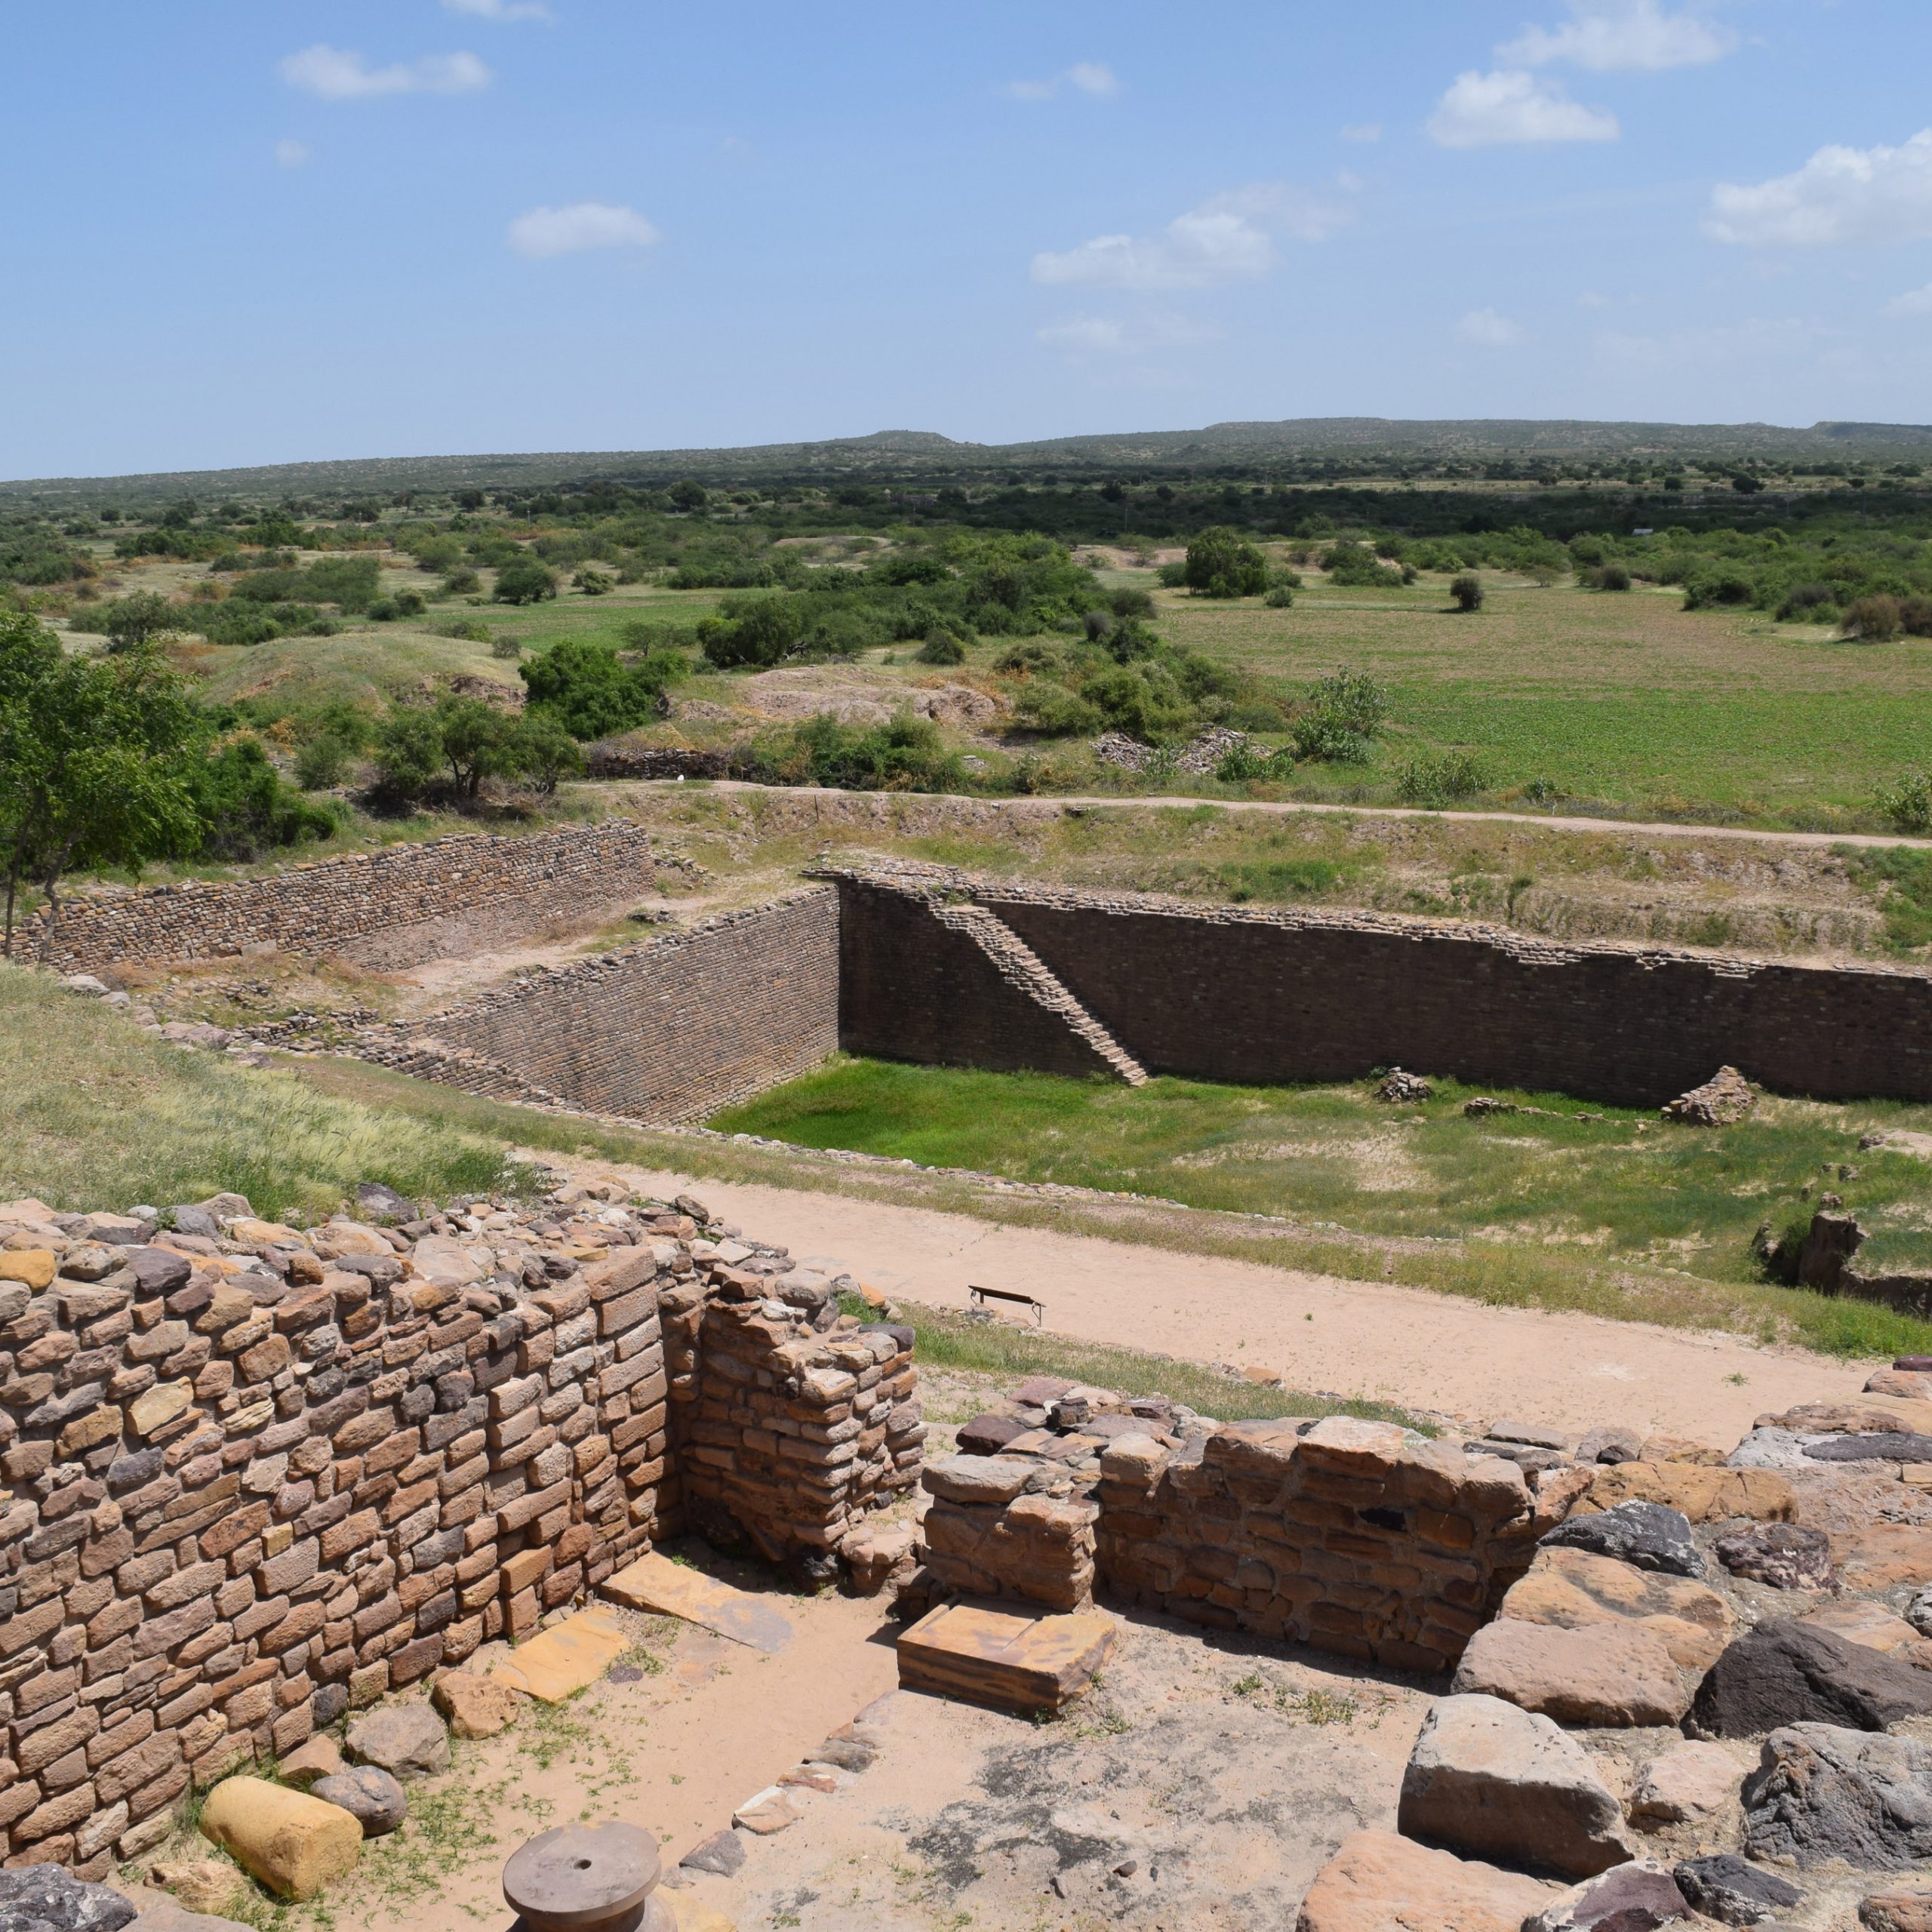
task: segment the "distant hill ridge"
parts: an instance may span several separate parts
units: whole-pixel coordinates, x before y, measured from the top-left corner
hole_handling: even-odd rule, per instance
[[[1823,420],[1804,429],[1760,423],[1692,425],[1578,420],[1321,417],[1270,422],[1223,422],[1195,429],[1100,434],[994,445],[959,441],[927,430],[886,430],[863,436],[727,448],[597,452],[514,453],[355,459],[223,469],[0,482],[0,504],[51,506],[74,500],[386,494],[402,490],[539,486],[596,477],[659,482],[688,475],[705,480],[786,474],[862,478],[868,473],[967,475],[1017,468],[1209,465],[1387,454],[1406,458],[1762,457],[1790,460],[1932,455],[1932,426]]]

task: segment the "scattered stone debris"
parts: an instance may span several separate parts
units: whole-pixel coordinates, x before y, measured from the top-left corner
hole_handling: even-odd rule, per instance
[[[1730,1125],[1743,1119],[1755,1105],[1755,1096],[1747,1081],[1734,1066],[1723,1066],[1710,1080],[1666,1103],[1660,1110],[1663,1118],[1686,1124],[1709,1127]]]
[[[1374,1090],[1374,1098],[1385,1103],[1419,1103],[1432,1099],[1434,1089],[1426,1079],[1393,1066]]]
[[[1094,743],[1094,754],[1102,762],[1140,774],[1164,771],[1194,776],[1212,774],[1229,752],[1249,746],[1248,734],[1221,726],[1210,727],[1179,750],[1151,746],[1121,732],[1104,732]]]

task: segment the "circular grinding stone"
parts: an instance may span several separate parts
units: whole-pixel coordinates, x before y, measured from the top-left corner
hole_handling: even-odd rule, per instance
[[[555,1828],[531,1840],[512,1856],[504,1868],[502,1884],[505,1900],[534,1932],[626,1932],[641,1924],[660,1873],[659,1847],[652,1834],[634,1826],[608,1821]]]

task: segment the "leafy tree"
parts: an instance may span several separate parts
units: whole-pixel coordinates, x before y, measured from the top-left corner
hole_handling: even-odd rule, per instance
[[[503,565],[499,571],[492,594],[496,601],[515,605],[535,603],[557,595],[558,580],[555,574],[543,563],[532,558],[521,558],[517,561]]]
[[[1846,608],[1841,623],[1842,634],[1870,642],[1890,641],[1899,635],[1903,625],[1900,601],[1891,595],[1881,593],[1858,598]]]
[[[1451,597],[1459,610],[1466,613],[1478,610],[1483,603],[1484,593],[1481,579],[1475,573],[1465,571],[1457,575],[1449,586]]]
[[[151,591],[141,591],[104,606],[99,614],[111,651],[118,652],[142,648],[177,627],[182,615],[165,596]]]
[[[520,723],[517,756],[518,768],[541,797],[552,796],[562,779],[581,776],[584,768],[583,758],[571,737],[554,720],[540,712],[525,713]]]
[[[190,760],[186,767],[189,792],[200,825],[195,855],[241,861],[253,860],[269,850],[331,835],[337,826],[333,814],[291,792],[257,739],[245,736],[221,747],[213,756]]]
[[[1230,527],[1214,526],[1199,532],[1188,545],[1182,581],[1196,595],[1225,599],[1262,594],[1268,586],[1269,571],[1266,558],[1257,548]]]
[[[18,893],[28,880],[38,884],[48,900],[44,943],[48,943],[59,915],[59,884],[75,865],[133,865],[168,851],[194,851],[201,838],[189,764],[206,735],[206,718],[189,698],[184,684],[152,645],[137,645],[106,659],[70,659],[29,617],[0,613],[0,859],[5,864],[7,901],[4,949],[11,956]]]
[[[634,728],[656,714],[663,693],[689,669],[689,660],[676,651],[652,651],[639,662],[626,663],[613,646],[593,640],[566,638],[518,667],[531,706],[543,710],[573,738],[590,740]]]
[[[419,797],[435,779],[441,767],[443,753],[441,729],[434,712],[421,706],[403,706],[394,710],[377,729],[374,742],[378,790],[393,800],[403,801]]]
[[[614,575],[609,572],[586,567],[577,570],[572,580],[574,586],[586,596],[595,596],[608,594],[615,588],[616,580]]]
[[[687,478],[680,481],[671,488],[669,494],[672,506],[680,510],[694,512],[704,508],[709,500],[708,493],[703,486],[694,479]]]

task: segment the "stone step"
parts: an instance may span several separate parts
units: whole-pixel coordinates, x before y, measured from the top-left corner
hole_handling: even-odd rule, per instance
[[[1088,1044],[1124,1084],[1136,1087],[1146,1083],[1149,1075],[1140,1065],[1016,933],[995,914],[977,905],[940,904],[933,909],[939,923],[971,939],[1009,985],[1055,1016]]]

